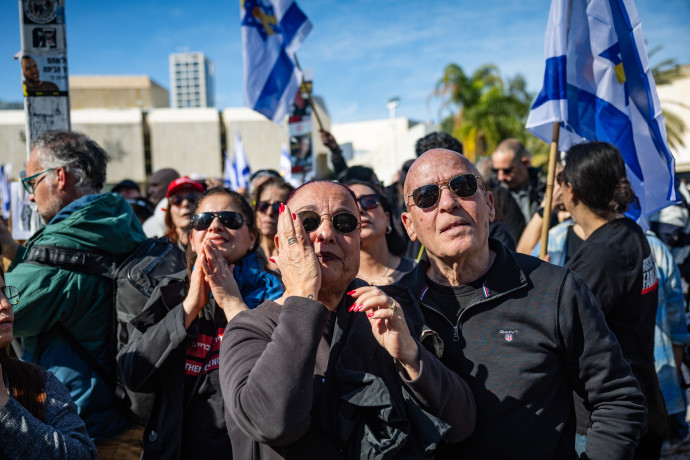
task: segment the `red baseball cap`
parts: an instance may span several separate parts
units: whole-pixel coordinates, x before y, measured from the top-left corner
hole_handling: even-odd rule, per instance
[[[185,189],[189,189],[203,193],[204,191],[204,186],[200,183],[191,179],[187,176],[183,176],[185,177],[180,177],[174,180],[169,184],[166,195],[166,198],[168,198],[173,194],[180,190]]]

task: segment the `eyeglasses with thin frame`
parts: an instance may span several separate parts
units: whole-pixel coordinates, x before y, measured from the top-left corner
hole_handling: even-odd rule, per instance
[[[306,232],[312,232],[318,229],[323,219],[329,216],[334,229],[341,234],[348,234],[354,232],[359,227],[360,223],[358,219],[352,214],[348,212],[341,212],[331,216],[327,214],[321,215],[314,211],[302,211],[297,214]]]
[[[257,211],[262,213],[264,214],[268,212],[269,208],[272,208],[274,214],[278,214],[281,203],[279,202],[271,203],[267,201],[260,201],[257,205]]]
[[[218,218],[221,224],[227,228],[235,230],[241,228],[245,221],[244,216],[238,212],[230,211],[223,211],[219,212],[204,212],[193,215],[190,222],[191,228],[198,231],[203,231],[209,228],[215,218]]]
[[[3,292],[5,296],[8,300],[11,305],[17,305],[19,301],[19,291],[16,287],[12,286],[6,286],[3,288]]]
[[[29,177],[22,179],[22,184],[27,193],[32,194],[34,193],[36,186],[47,176],[44,176],[37,180],[36,183],[33,183],[33,179],[37,178],[37,177],[42,175],[42,174],[50,172],[57,168],[49,168],[33,175]]]
[[[498,174],[499,171],[506,175],[510,175],[513,171],[514,167],[512,166],[508,168],[492,168],[492,170],[494,174]]]
[[[377,194],[366,194],[368,195],[363,195],[357,198],[357,200],[363,210],[370,210],[374,209],[379,206],[380,202]]]
[[[421,209],[431,208],[437,204],[440,198],[442,187],[448,187],[458,198],[467,198],[472,196],[477,192],[479,181],[482,177],[471,174],[464,174],[455,177],[446,182],[436,184],[434,183],[421,186],[415,189],[408,197],[412,197],[414,204]]]
[[[168,199],[172,205],[179,206],[186,200],[191,204],[196,204],[202,194],[196,193],[191,193],[186,195],[178,194],[172,196]]]

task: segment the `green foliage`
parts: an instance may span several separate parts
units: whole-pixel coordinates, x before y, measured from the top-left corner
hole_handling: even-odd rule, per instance
[[[445,68],[441,79],[437,82],[434,94],[443,99],[441,110],[451,109],[452,113],[441,120],[441,129],[457,137],[463,144],[465,154],[473,161],[480,156],[492,153],[498,143],[507,137],[515,137],[525,142],[533,136],[524,128],[533,97],[527,90],[524,78],[519,74],[504,81],[496,65],[488,64],[480,67],[471,75],[467,75],[459,65],[451,63]]]

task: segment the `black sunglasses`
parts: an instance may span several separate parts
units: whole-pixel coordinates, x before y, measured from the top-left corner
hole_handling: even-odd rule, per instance
[[[343,234],[348,234],[354,231],[358,228],[360,223],[357,218],[353,214],[346,212],[341,212],[331,216],[331,221],[335,230]],[[310,232],[315,231],[320,225],[322,221],[322,216],[313,211],[303,211],[297,214],[303,225],[305,231]]]
[[[209,212],[199,213],[192,216],[190,224],[194,230],[202,231],[208,229],[216,217],[219,219],[222,225],[229,229],[239,229],[243,224],[245,220],[243,215],[239,213],[231,211],[223,211],[219,212]]]
[[[422,209],[433,207],[438,203],[440,196],[442,187],[447,186],[457,196],[461,198],[466,198],[472,196],[476,193],[478,186],[478,179],[481,177],[470,174],[463,174],[455,177],[444,183],[438,184],[428,184],[417,188],[408,196],[412,198],[415,205]]]
[[[512,166],[508,168],[492,168],[492,170],[494,174],[498,174],[499,171],[501,171],[506,175],[510,175],[513,171],[514,167]]]
[[[257,210],[262,213],[267,213],[268,209],[271,207],[274,213],[278,213],[281,204],[280,202],[270,203],[266,201],[260,201],[257,206]]]
[[[369,194],[360,196],[357,200],[364,211],[365,210],[371,210],[376,208],[380,204],[378,194]]]
[[[190,204],[196,204],[202,194],[196,193],[191,193],[187,195],[176,194],[170,197],[169,200],[172,205],[179,206],[182,204],[185,199],[189,201]]]

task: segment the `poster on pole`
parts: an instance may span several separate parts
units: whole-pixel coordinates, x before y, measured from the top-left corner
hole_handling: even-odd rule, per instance
[[[310,179],[313,174],[314,166],[313,144],[312,139],[313,134],[312,129],[312,109],[308,99],[311,97],[312,87],[311,74],[310,69],[306,69],[304,73],[304,80],[299,89],[296,95],[290,110],[288,125],[288,129],[290,140],[290,152],[291,170],[293,178],[299,178],[304,182]]]
[[[11,211],[11,216],[12,238],[16,240],[27,240],[33,234],[32,223],[32,208],[27,194],[23,188],[21,182],[11,182],[11,201],[10,205]]]
[[[20,58],[21,68],[21,81],[27,119],[27,138],[32,140],[47,131],[57,129],[70,129],[69,98],[69,91],[64,0],[19,0],[22,53]]]

